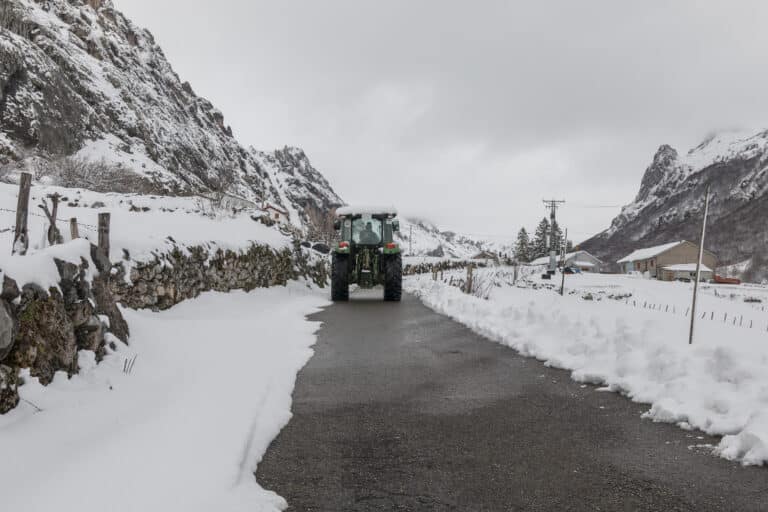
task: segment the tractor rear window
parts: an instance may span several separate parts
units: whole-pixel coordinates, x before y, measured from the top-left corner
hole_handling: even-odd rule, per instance
[[[373,245],[381,243],[382,225],[380,220],[365,215],[360,218],[355,219],[352,224],[352,239],[354,243],[364,245]]]

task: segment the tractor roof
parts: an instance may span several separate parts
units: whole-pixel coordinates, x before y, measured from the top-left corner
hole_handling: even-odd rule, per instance
[[[356,206],[347,206],[336,209],[336,216],[340,217],[345,216],[370,215],[378,215],[397,216],[397,210],[392,206],[385,206],[377,205],[379,206],[358,205]]]

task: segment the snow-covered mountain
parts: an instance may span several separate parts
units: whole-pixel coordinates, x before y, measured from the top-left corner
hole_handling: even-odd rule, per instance
[[[406,254],[416,256],[429,256],[451,258],[470,258],[477,255],[483,251],[487,251],[502,254],[513,254],[512,244],[495,243],[476,239],[449,231],[444,231],[429,221],[405,215],[400,220],[400,232],[395,236]]]
[[[716,253],[723,264],[734,264],[754,257],[754,267],[761,267],[768,237],[765,221],[768,210],[768,130],[757,132],[725,132],[712,135],[683,156],[668,145],[661,145],[643,176],[638,194],[634,202],[624,207],[609,228],[580,246],[607,261],[614,261],[639,247],[656,245],[673,240],[687,239],[694,241],[699,239],[706,187],[710,184],[712,192],[706,242],[706,247]]]
[[[302,150],[288,147],[274,152],[263,152],[242,146],[225,123],[223,114],[207,100],[196,95],[190,84],[180,80],[149,31],[139,28],[114,8],[111,0],[2,0],[0,10],[0,164],[36,157],[49,160],[74,154],[78,159],[101,162],[129,173],[134,173],[161,193],[188,194],[226,188],[229,193],[257,203],[269,202],[290,212],[294,225],[306,225],[312,216],[307,209],[325,210],[342,202],[325,179],[312,166]]]

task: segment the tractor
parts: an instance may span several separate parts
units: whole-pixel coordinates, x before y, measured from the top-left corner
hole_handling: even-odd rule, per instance
[[[361,288],[372,288],[378,285],[383,285],[383,297],[385,301],[400,301],[402,286],[402,256],[399,246],[394,240],[394,233],[399,231],[399,222],[396,218],[397,213],[394,208],[342,207],[337,210],[334,226],[338,233],[339,242],[333,249],[331,275],[331,295],[333,301],[349,301],[349,284],[355,284]]]

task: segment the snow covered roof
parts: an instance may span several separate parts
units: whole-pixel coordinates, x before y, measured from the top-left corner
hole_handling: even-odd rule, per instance
[[[671,265],[663,267],[664,270],[686,272],[696,272],[696,263],[686,263],[684,264],[679,264]],[[703,263],[699,269],[703,272],[712,272],[712,270],[705,265]]]
[[[571,264],[580,267],[593,267],[596,265],[592,262],[586,261],[575,261]]]
[[[598,261],[602,261],[598,258],[583,250],[580,250],[565,254],[565,260],[567,261],[581,254],[586,254]],[[549,263],[549,255],[535,259],[528,264],[532,265],[541,265]],[[560,255],[555,256],[557,261],[560,261]],[[594,265],[592,262],[590,265]],[[581,264],[579,263],[573,263],[576,264]]]
[[[336,209],[336,216],[365,215],[384,214],[397,215],[397,210],[394,206],[370,205],[358,205],[354,206],[347,206]]]
[[[640,249],[636,250],[618,261],[617,263],[625,263],[642,260],[654,257],[680,244],[684,243],[684,241],[677,241],[675,242],[669,243],[652,247]]]

